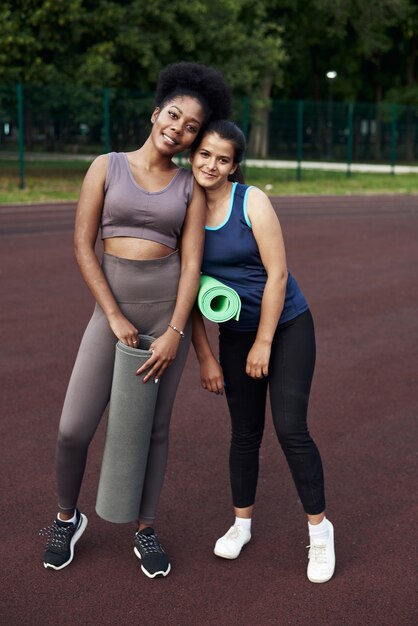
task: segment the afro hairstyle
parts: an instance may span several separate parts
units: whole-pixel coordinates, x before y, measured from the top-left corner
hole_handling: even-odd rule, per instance
[[[155,97],[156,106],[161,107],[175,97],[187,95],[196,98],[204,107],[206,123],[213,119],[228,118],[231,111],[231,93],[225,82],[221,73],[215,69],[198,63],[181,61],[164,67],[159,74]]]

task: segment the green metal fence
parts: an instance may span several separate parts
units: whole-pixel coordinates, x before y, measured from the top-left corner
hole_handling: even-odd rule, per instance
[[[392,104],[337,103],[331,105],[327,102],[286,101],[273,100],[269,123],[269,158],[306,160],[350,163],[399,164],[411,164],[418,161],[418,106],[409,107]]]
[[[394,174],[396,165],[418,163],[418,105],[409,107],[392,104],[379,104],[297,101],[272,100],[267,125],[263,130],[265,140],[257,153],[251,152],[251,135],[254,131],[251,97],[235,97],[233,103],[233,118],[241,127],[250,140],[247,157],[291,161],[298,179],[302,176],[303,163],[307,161],[346,163],[347,176],[351,174],[352,163],[388,164]],[[154,104],[152,94],[136,92],[124,89],[92,88],[76,85],[0,85],[0,158],[6,155],[19,156],[20,182],[24,185],[25,155],[32,153],[43,155],[93,155],[112,150],[131,150],[141,145],[149,133],[150,117]]]

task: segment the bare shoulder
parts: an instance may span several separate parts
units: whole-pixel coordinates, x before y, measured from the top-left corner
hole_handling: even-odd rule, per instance
[[[106,173],[109,159],[109,155],[107,154],[103,154],[96,157],[91,164],[88,171],[93,171],[96,173],[102,172]]]
[[[276,217],[276,214],[269,198],[266,193],[257,187],[250,187],[248,191],[247,208],[248,215],[251,221],[259,219],[262,217]]]
[[[265,192],[263,191],[259,188],[255,186],[250,186],[248,190],[248,196],[249,200],[251,198],[256,201],[261,201],[259,200],[265,201],[269,201],[269,199]]]
[[[87,187],[88,188],[98,186],[102,187],[106,178],[108,163],[108,155],[104,154],[95,158],[89,167],[84,178],[82,189]]]

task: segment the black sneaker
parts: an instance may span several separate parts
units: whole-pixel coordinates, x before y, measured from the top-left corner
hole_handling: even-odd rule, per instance
[[[85,530],[88,521],[85,515],[76,510],[76,523],[66,522],[60,520],[56,518],[51,526],[45,528],[38,533],[43,536],[48,536],[48,539],[44,556],[44,567],[59,570],[70,564],[73,559],[74,553],[74,546]]]
[[[160,577],[165,577],[170,572],[171,566],[158,538],[152,527],[147,527],[136,533],[134,541],[134,552],[141,561],[141,568],[145,575],[151,578]]]

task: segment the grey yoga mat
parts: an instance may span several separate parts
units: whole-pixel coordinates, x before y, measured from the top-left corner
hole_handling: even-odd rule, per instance
[[[105,443],[96,503],[96,511],[100,517],[110,522],[123,523],[135,520],[138,516],[147,461],[150,439],[159,384],[150,379],[145,385],[142,376],[136,376],[135,372],[151,355],[149,348],[155,339],[145,335],[139,335],[139,349],[132,348],[120,342],[116,344],[115,362]]]

